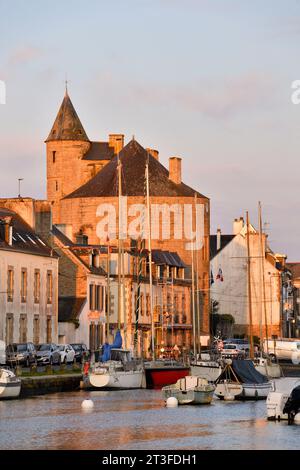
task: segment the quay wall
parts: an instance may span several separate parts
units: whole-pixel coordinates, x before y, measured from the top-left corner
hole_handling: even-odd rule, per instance
[[[44,394],[60,392],[76,390],[79,389],[82,378],[82,373],[73,373],[75,374],[55,375],[49,375],[34,377],[36,376],[26,377],[20,377],[22,382],[21,387],[21,391],[20,396],[23,397],[38,395],[44,395]]]

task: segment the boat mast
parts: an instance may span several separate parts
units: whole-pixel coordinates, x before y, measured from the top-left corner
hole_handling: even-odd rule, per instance
[[[250,344],[250,358],[254,358],[253,336],[252,312],[252,301],[251,280],[251,268],[250,247],[250,242],[249,238],[250,232],[249,234],[250,229],[249,222],[249,215],[247,210],[246,215],[246,219],[247,231],[246,235],[247,243],[247,269],[248,291],[248,300],[249,318],[249,322]]]
[[[107,237],[108,244],[107,249],[107,306],[106,325],[106,340],[108,343],[109,339],[109,325],[110,305],[110,246],[109,237]]]
[[[261,267],[262,279],[262,298],[264,310],[265,333],[266,337],[266,345],[267,353],[269,352],[268,349],[268,332],[267,317],[266,300],[265,277],[265,251],[263,242],[262,229],[262,213],[261,202],[258,203],[259,219],[259,224],[260,246]],[[261,333],[261,353],[263,350],[263,338]]]
[[[153,289],[152,266],[152,259],[151,236],[151,229],[150,206],[150,202],[149,179],[149,153],[146,163],[146,183],[147,205],[147,214],[148,236],[148,240],[149,262],[149,272],[150,306],[151,330],[151,343],[153,359],[154,361],[156,357],[155,344],[155,330],[154,326],[153,305]]]
[[[200,310],[200,299],[199,278],[199,252],[196,248],[196,253],[195,251],[196,257],[196,288],[197,308],[197,321],[198,341],[198,350],[199,356],[201,353],[201,331]],[[196,215],[197,205],[197,195],[195,192],[195,213]]]
[[[119,156],[119,152],[118,154],[118,190],[118,328],[120,331],[121,327],[121,314],[122,306],[121,297],[122,293],[121,284],[121,196],[122,192],[121,177],[121,164]]]
[[[122,305],[124,320],[124,344],[126,350],[127,348],[127,323],[126,312],[125,293],[125,277],[124,260],[125,256],[124,245],[122,242],[121,260],[122,276]]]
[[[193,326],[193,348],[194,356],[196,359],[196,327],[195,308],[195,297],[194,278],[194,241],[190,242],[192,243],[192,306]]]

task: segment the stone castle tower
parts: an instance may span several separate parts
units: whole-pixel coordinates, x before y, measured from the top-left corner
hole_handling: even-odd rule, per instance
[[[64,98],[60,107],[54,123],[46,141],[47,163],[47,199],[52,205],[52,211],[53,223],[60,223],[60,206],[59,201],[92,178],[111,160],[113,156],[121,150],[124,144],[124,136],[121,134],[109,134],[109,142],[91,142],[88,137],[76,112],[66,89]]]

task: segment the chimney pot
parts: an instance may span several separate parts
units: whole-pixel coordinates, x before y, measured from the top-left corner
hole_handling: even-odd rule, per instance
[[[146,148],[146,151],[151,155],[157,160],[159,160],[159,151],[151,148]]]
[[[169,159],[169,179],[176,184],[181,184],[181,158],[179,157],[172,157],[170,158]]]
[[[13,228],[11,222],[12,222],[12,218],[11,216],[7,216],[2,218],[1,223],[4,227],[4,232],[2,236],[4,235],[4,240],[8,245],[12,246],[12,230]]]
[[[244,225],[244,219],[245,218],[242,217],[234,219],[233,226],[233,234],[236,235],[240,233]]]
[[[109,134],[109,146],[114,148],[115,155],[116,154],[117,154],[121,151],[124,146],[124,134]]]

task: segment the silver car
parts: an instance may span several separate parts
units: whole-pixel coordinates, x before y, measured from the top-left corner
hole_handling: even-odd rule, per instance
[[[37,362],[39,365],[44,364],[60,364],[61,362],[61,356],[57,346],[53,343],[47,343],[43,344],[39,344],[36,349],[37,349]]]

